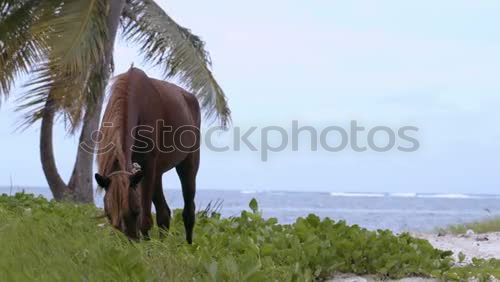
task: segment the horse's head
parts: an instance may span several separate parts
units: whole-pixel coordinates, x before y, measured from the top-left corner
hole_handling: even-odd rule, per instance
[[[139,238],[138,230],[141,211],[140,193],[137,191],[137,187],[143,176],[142,170],[133,174],[129,174],[124,172],[116,173],[112,173],[108,176],[104,176],[96,173],[95,178],[99,186],[105,190],[104,205],[105,214],[113,226],[124,233],[129,239],[136,240]]]

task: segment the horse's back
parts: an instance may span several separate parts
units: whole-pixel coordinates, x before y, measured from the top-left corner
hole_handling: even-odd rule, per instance
[[[148,77],[146,73],[140,69],[136,68],[131,68],[128,72],[128,86],[130,98],[129,109],[129,114],[134,114],[134,112],[141,116],[141,121],[155,121],[159,119],[163,120],[167,123],[173,122],[172,127],[176,122],[184,123],[188,122],[191,125],[199,126],[200,119],[200,107],[196,97],[184,89],[172,83]]]
[[[196,97],[192,94],[181,87],[169,82],[151,78],[150,79],[157,90],[163,101],[165,108],[169,108],[172,105],[176,105],[181,108],[179,109],[188,110],[183,112],[185,114],[189,114],[192,120],[192,125],[199,127],[200,125],[201,116],[199,103]]]
[[[129,124],[142,130],[129,130],[134,133],[135,144],[146,149],[135,153],[134,158],[140,162],[157,158],[157,165],[160,171],[169,170],[178,164],[192,153],[199,150],[200,131],[199,133],[201,116],[199,103],[195,96],[177,85],[168,82],[150,78],[142,71],[138,69],[130,69],[130,83]],[[147,144],[147,146],[140,145]]]

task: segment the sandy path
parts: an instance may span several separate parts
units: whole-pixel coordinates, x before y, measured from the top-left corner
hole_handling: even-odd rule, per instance
[[[458,255],[461,251],[466,257],[463,263],[470,263],[473,257],[488,259],[493,258],[500,259],[500,232],[492,233],[466,236],[461,236],[451,235],[439,236],[436,234],[416,233],[412,233],[413,236],[428,240],[435,248],[443,250],[449,250],[453,251],[455,260],[458,261]],[[328,281],[331,282],[356,282],[379,281],[372,276],[359,276],[347,274],[341,274]],[[415,278],[407,278],[396,281],[405,282],[429,282],[437,281],[439,280],[413,277]],[[396,280],[388,280],[392,282]]]
[[[411,235],[420,238],[427,239],[435,248],[443,250],[450,250],[454,252],[454,257],[457,261],[458,255],[461,251],[466,257],[465,262],[470,263],[473,257],[488,259],[495,258],[500,260],[500,232],[492,233],[465,236],[447,235],[443,236],[439,236],[432,234],[420,234],[416,233]]]

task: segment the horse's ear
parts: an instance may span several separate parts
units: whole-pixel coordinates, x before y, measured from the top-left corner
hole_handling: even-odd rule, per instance
[[[139,171],[134,174],[130,176],[130,188],[131,186],[134,190],[136,188],[137,184],[141,181],[143,177],[143,172],[141,171]]]
[[[97,180],[98,185],[106,190],[107,190],[109,186],[111,181],[108,177],[102,176],[100,174],[96,173],[95,176],[96,182]]]

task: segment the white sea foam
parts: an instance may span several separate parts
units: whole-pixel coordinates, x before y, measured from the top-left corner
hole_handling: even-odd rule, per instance
[[[240,193],[243,194],[255,194],[258,192],[255,190],[241,190]]]
[[[392,197],[416,197],[417,195],[417,193],[390,193],[389,196]]]
[[[383,193],[360,193],[342,192],[331,192],[330,195],[336,197],[385,197],[385,194]]]
[[[410,198],[414,197],[421,198],[433,198],[440,199],[438,198],[449,199],[473,199],[494,198],[498,197],[494,195],[477,195],[454,193],[448,193],[426,194],[421,194],[412,192],[410,193],[368,193],[346,192],[331,192],[330,195],[336,197],[395,197]]]
[[[483,198],[480,196],[474,195],[460,194],[456,194],[451,193],[447,194],[418,194],[417,197],[424,198],[439,198],[458,199],[470,199]]]

